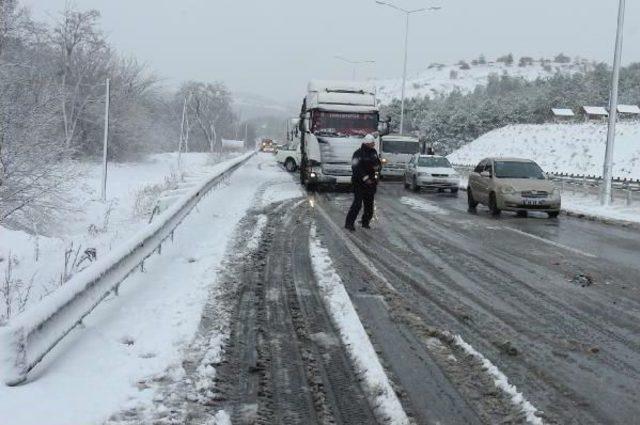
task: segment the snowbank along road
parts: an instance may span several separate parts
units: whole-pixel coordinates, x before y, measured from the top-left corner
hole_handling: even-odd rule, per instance
[[[197,257],[204,275],[195,277],[201,300],[190,300],[203,313],[176,317],[197,322],[182,328],[182,337],[161,370],[145,370],[148,376],[119,373],[120,364],[109,364],[115,376],[135,382],[138,389],[125,391],[129,398],[112,402],[120,412],[103,417],[110,424],[166,423],[213,424],[371,424],[375,423],[456,424],[629,424],[638,421],[640,391],[640,292],[637,280],[640,232],[568,217],[552,220],[534,215],[523,219],[507,213],[497,220],[481,207],[476,214],[467,213],[464,199],[441,193],[405,191],[400,183],[384,182],[379,189],[373,229],[347,233],[341,228],[351,200],[350,193],[301,193],[293,177],[277,167],[271,155],[260,154],[234,173],[227,191],[228,203],[242,202],[242,218],[220,222],[232,228],[224,258]],[[114,334],[113,324],[96,321],[86,325],[97,333]],[[201,205],[215,215],[223,200]],[[102,423],[97,413],[81,423]],[[122,385],[114,383],[110,388],[99,388],[94,397]],[[153,294],[148,292],[145,304],[153,304]],[[63,363],[58,371],[77,369]],[[64,385],[64,376],[55,376],[56,382]],[[80,357],[69,345],[70,356]],[[98,317],[105,321],[105,310]]]

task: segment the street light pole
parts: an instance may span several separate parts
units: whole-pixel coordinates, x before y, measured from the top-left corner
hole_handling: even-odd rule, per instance
[[[107,164],[108,144],[109,122],[110,94],[110,79],[106,78],[105,111],[104,126],[103,149],[102,179],[101,186],[101,199],[104,203],[106,201],[107,179]]]
[[[334,56],[334,58],[342,61],[352,65],[352,79],[355,80],[356,78],[356,69],[357,65],[368,64],[375,64],[375,60],[359,60],[361,61],[352,60],[345,58],[341,56]]]
[[[404,123],[405,96],[406,84],[407,69],[408,55],[408,43],[409,25],[409,21],[410,13],[406,11],[405,43],[404,54],[403,77],[402,81],[401,104],[400,131],[400,135],[403,135]]]
[[[405,31],[404,59],[403,74],[401,100],[400,134],[403,134],[404,126],[405,95],[406,89],[407,62],[408,60],[408,45],[409,23],[410,15],[419,12],[440,10],[442,7],[431,7],[412,10],[408,10],[395,5],[395,4],[385,1],[375,0],[376,4],[389,7],[404,13],[406,18]]]
[[[612,179],[613,155],[617,117],[618,97],[620,69],[623,40],[623,32],[626,1],[620,0],[617,26],[617,30],[612,77],[608,130],[603,173],[603,178],[604,184],[602,194],[601,204],[607,206],[611,204],[612,190]]]

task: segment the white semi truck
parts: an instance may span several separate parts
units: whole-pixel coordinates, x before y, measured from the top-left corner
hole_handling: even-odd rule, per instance
[[[300,117],[300,144],[301,150],[300,173],[301,183],[309,190],[313,190],[320,185],[329,185],[350,184],[352,175],[351,162],[353,152],[360,147],[364,136],[371,133],[376,139],[376,148],[379,148],[379,136],[388,132],[388,121],[381,122],[375,88],[371,83],[348,81],[330,81],[312,80],[308,85],[308,90],[303,102]]]

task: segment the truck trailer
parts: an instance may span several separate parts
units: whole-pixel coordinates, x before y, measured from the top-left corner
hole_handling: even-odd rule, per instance
[[[351,161],[353,152],[359,148],[365,135],[371,134],[375,137],[377,149],[380,143],[379,136],[388,132],[388,122],[380,120],[378,103],[376,97],[375,87],[372,83],[349,81],[330,81],[312,80],[308,85],[307,94],[304,98],[300,115],[300,145],[301,149],[300,174],[301,183],[310,191],[321,185],[332,186],[351,183]]]

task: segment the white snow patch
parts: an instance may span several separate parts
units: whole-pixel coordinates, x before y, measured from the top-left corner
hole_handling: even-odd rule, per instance
[[[11,418],[11,424],[28,425],[48,425],[101,424],[112,414],[127,408],[143,405],[153,406],[158,394],[144,382],[164,379],[179,380],[185,375],[181,364],[184,354],[198,328],[203,307],[212,289],[217,285],[216,274],[236,225],[249,208],[255,207],[255,199],[260,186],[255,183],[280,179],[285,173],[275,167],[261,170],[256,165],[273,163],[273,158],[258,154],[231,176],[228,185],[221,185],[202,200],[176,231],[173,243],[166,243],[160,256],[153,256],[146,260],[146,273],[133,273],[122,286],[118,297],[112,297],[105,301],[70,334],[66,337],[31,375],[32,381],[17,387],[0,386],[0,410],[3,418]],[[218,361],[223,337],[212,335],[207,356],[213,366]],[[203,366],[202,374],[216,373]],[[122,344],[123,337],[134,344]],[[189,262],[190,258],[199,258],[197,262]],[[225,414],[220,414],[220,421],[224,420]]]
[[[409,206],[415,209],[426,212],[436,214],[446,215],[448,212],[432,203],[427,201],[410,197],[405,196],[400,199],[401,203]]]
[[[454,335],[454,342],[466,352],[479,360],[487,371],[494,379],[494,385],[511,396],[511,400],[513,404],[521,409],[525,414],[528,423],[535,425],[543,425],[543,420],[534,414],[539,411],[529,401],[525,399],[522,393],[518,391],[514,385],[510,384],[507,377],[489,360],[471,346],[471,345],[464,341],[460,335]]]
[[[562,196],[562,210],[576,214],[582,214],[591,217],[602,219],[616,220],[629,222],[640,223],[640,195],[636,192],[631,204],[627,205],[625,200],[617,199],[609,206],[601,206],[598,196],[583,196],[565,191]]]
[[[267,216],[263,214],[258,216],[256,224],[252,234],[249,239],[247,243],[247,248],[251,251],[256,250],[262,237],[263,232],[268,220]]]
[[[310,253],[314,272],[322,293],[324,302],[335,324],[338,328],[342,341],[353,361],[363,374],[365,387],[373,400],[372,404],[381,416],[388,418],[389,422],[395,424],[409,424],[409,420],[400,403],[376,354],[374,349],[337,272],[334,268],[327,249],[322,246],[320,241],[316,234],[316,227],[312,226],[310,238]]]
[[[206,425],[230,425],[232,424],[230,416],[226,411],[222,410],[217,412],[214,416]]]

